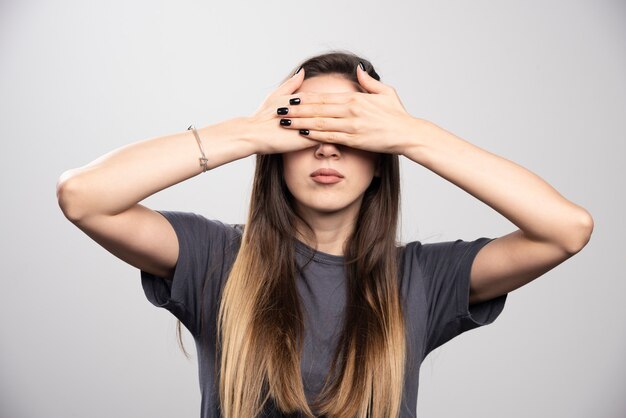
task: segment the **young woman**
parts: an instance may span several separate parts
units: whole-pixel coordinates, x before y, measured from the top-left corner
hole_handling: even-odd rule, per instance
[[[465,331],[493,322],[503,309],[507,293],[535,279],[581,250],[589,239],[594,225],[589,212],[564,198],[541,178],[516,164],[469,143],[433,123],[407,114],[395,90],[382,82],[370,62],[351,53],[335,51],[308,59],[274,91],[252,116],[235,118],[199,129],[132,143],[106,154],[86,166],[63,173],[56,189],[64,216],[114,255],[140,269],[143,288],[149,301],[172,312],[195,337],[202,392],[202,417],[252,418],[256,416],[415,417],[420,363],[430,351]],[[397,244],[396,231],[399,203],[399,155],[437,173],[502,214],[520,229],[500,237],[432,243]],[[234,226],[190,212],[152,210],[138,203],[144,198],[203,172],[204,149],[209,170],[256,153],[256,168],[247,224]]]

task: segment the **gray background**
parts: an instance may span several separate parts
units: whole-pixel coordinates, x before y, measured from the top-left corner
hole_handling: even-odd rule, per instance
[[[201,126],[238,116],[249,116],[300,59],[331,49],[348,49],[371,60],[385,82],[395,87],[411,115],[431,120],[474,144],[516,162],[542,177],[569,199],[591,211],[596,227],[590,243],[581,253],[510,296],[504,312],[495,324],[464,334],[433,353],[422,366],[418,410],[421,417],[624,417],[626,409],[626,315],[623,243],[626,82],[626,8],[623,1],[455,1],[384,3],[371,1],[261,2],[162,2],[3,1],[0,5],[0,111],[2,206],[2,302],[0,306],[0,409],[2,417],[155,417],[198,417],[200,398],[193,341],[185,330],[185,341],[193,357],[187,361],[176,345],[174,316],[149,304],[141,289],[139,271],[111,255],[63,217],[56,200],[55,184],[62,171],[84,165],[105,153],[132,142],[185,130],[190,123]],[[504,235],[516,227],[482,202],[418,164],[403,158],[402,240],[428,242]],[[193,211],[229,222],[245,221],[254,159],[249,156],[150,196],[143,203],[154,209]]]

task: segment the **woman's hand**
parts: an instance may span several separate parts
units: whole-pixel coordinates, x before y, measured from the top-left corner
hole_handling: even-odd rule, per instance
[[[283,105],[285,103],[289,103],[289,99],[294,96],[293,92],[299,88],[304,78],[304,67],[299,72],[282,84],[267,96],[264,101],[254,114],[246,119],[248,135],[251,139],[255,154],[268,154],[289,152],[319,145],[319,142],[293,132],[287,131],[281,128],[279,121],[276,117],[276,108]]]
[[[288,111],[287,115],[277,115],[277,108],[273,109],[275,117],[292,120],[290,126],[280,125],[283,130],[295,130],[293,137],[305,137],[321,142],[328,142],[379,153],[404,154],[405,150],[416,145],[415,140],[417,132],[424,121],[408,114],[394,88],[377,81],[357,65],[357,76],[360,84],[368,93],[355,92],[335,93],[320,93],[302,92],[282,98],[277,107],[287,107]],[[300,97],[300,104],[289,106],[289,98]],[[299,129],[309,130],[309,135],[299,134]]]

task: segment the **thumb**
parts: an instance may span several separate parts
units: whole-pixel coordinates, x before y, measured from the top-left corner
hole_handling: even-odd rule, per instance
[[[290,78],[286,80],[274,91],[274,95],[280,96],[283,95],[287,95],[291,94],[300,87],[304,79],[304,75],[305,71],[302,65]]]
[[[388,86],[377,80],[371,76],[363,69],[361,60],[359,61],[359,65],[357,65],[357,78],[361,86],[370,93],[383,93],[388,90]]]

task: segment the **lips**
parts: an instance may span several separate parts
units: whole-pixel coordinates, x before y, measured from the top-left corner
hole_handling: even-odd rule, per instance
[[[337,171],[329,168],[322,168],[315,171],[310,175],[313,180],[317,183],[326,184],[333,184],[342,181],[343,175]]]
[[[345,177],[342,174],[337,171],[333,169],[327,168],[321,168],[311,173],[310,177],[325,176],[332,176],[341,178]]]

